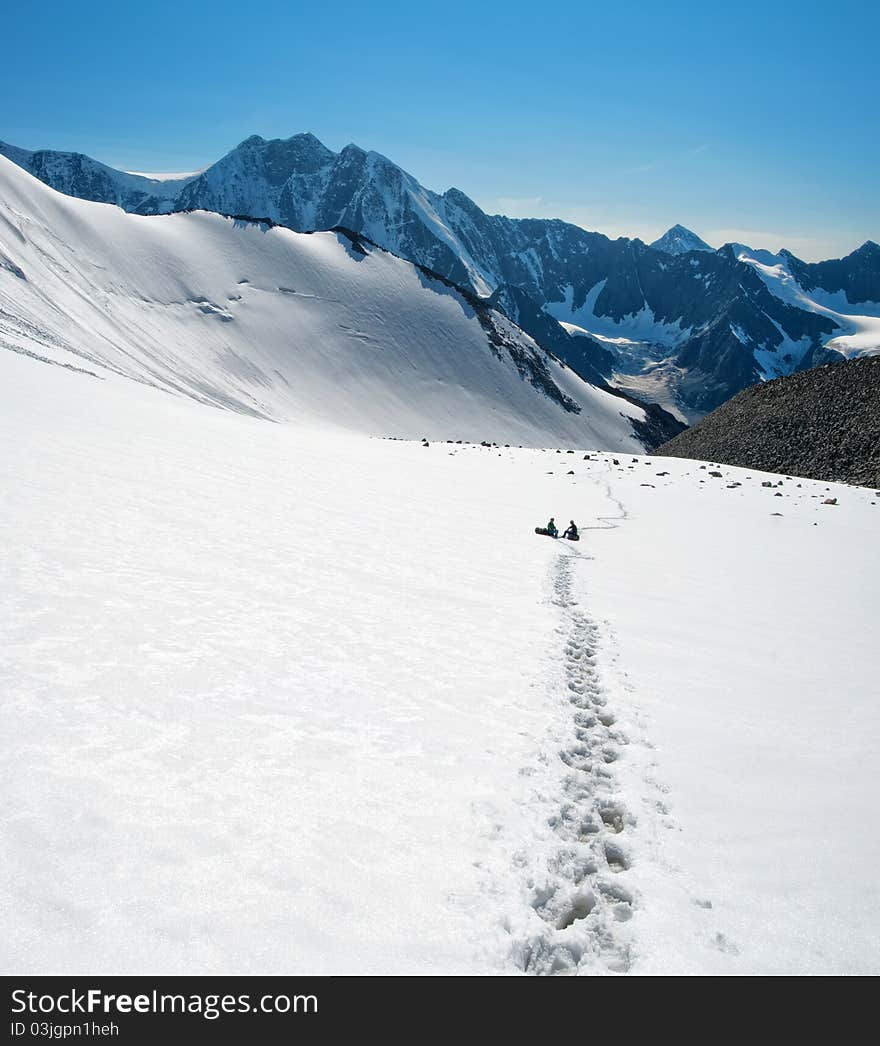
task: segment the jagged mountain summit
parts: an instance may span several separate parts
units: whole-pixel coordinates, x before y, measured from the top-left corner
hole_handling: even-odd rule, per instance
[[[674,256],[694,251],[713,251],[714,249],[695,233],[680,224],[676,224],[659,238],[650,244],[652,248]]]
[[[678,426],[670,417],[588,384],[497,310],[432,273],[346,232],[299,234],[288,229],[201,212],[144,217],[59,194],[0,157],[0,347],[46,364],[61,365],[103,379],[125,378],[210,405],[269,420],[332,424],[375,435],[506,441],[538,446],[569,444],[634,451],[658,444]]]
[[[488,298],[529,334],[593,383],[607,382],[643,400],[656,401],[686,421],[695,421],[746,386],[833,360],[880,349],[880,256],[871,242],[841,260],[809,264],[784,251],[774,255],[739,244],[674,253],[626,237],[615,240],[556,219],[514,219],[485,213],[458,188],[436,194],[382,155],[349,145],[336,154],[311,134],[299,134],[283,141],[251,136],[204,172],[176,183],[117,172],[77,154],[22,151],[0,144],[0,152],[58,190],[146,214],[178,210],[208,210],[228,215],[266,218],[300,232],[345,227],[403,258],[427,268],[481,298]],[[669,242],[681,243],[687,230],[672,228]]]

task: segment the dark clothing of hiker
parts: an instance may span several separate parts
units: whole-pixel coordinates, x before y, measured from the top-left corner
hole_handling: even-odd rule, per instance
[[[557,528],[555,524],[554,518],[551,518],[546,528],[549,535],[553,536],[557,536],[558,532]]]
[[[579,539],[578,527],[571,521],[569,526],[562,536],[567,539],[571,539],[575,540]]]

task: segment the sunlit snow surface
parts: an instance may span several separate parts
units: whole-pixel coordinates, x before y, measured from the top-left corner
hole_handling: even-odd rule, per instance
[[[332,233],[301,234],[202,212],[145,217],[59,194],[0,156],[0,347],[101,374],[119,374],[208,404],[272,420],[329,421],[375,435],[441,436],[539,445],[548,438],[596,441],[608,448],[642,450],[631,420],[645,420],[645,410],[588,384],[541,350],[503,315],[491,312],[491,323],[521,357],[537,356],[557,394],[554,400],[504,346],[494,348],[472,304],[446,285],[385,251],[355,247],[345,236]],[[563,410],[563,396],[579,409]]]
[[[12,353],[0,353],[0,584],[3,717],[3,971],[25,973],[713,972],[878,972],[880,830],[874,809],[880,730],[877,645],[870,618],[880,584],[879,509],[872,491],[793,480],[764,489],[763,475],[724,467],[720,480],[694,462],[548,451],[394,442],[334,430],[280,425],[207,407],[111,376],[104,381]],[[578,546],[536,537],[532,528],[551,514],[584,527]]]
[[[871,621],[880,579],[875,492],[748,473],[631,455],[633,408],[552,365],[553,379],[584,408],[570,415],[491,351],[483,329],[458,295],[388,254],[361,255],[332,233],[308,237],[204,214],[143,218],[61,196],[0,160],[0,641],[3,963],[5,973],[423,973],[878,972],[880,828],[873,808],[880,734],[877,644]],[[583,527],[577,546],[534,535],[550,515]],[[547,450],[446,442],[485,438]],[[429,435],[428,446],[370,436]]]

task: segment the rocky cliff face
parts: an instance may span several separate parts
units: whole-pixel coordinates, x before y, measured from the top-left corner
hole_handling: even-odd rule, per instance
[[[815,263],[804,263],[788,252],[783,252],[799,285],[809,292],[818,289],[833,293],[842,291],[850,303],[880,302],[880,244],[868,241],[845,258]]]

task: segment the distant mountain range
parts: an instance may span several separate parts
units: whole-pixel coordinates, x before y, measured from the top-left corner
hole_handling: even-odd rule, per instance
[[[0,156],[0,356],[11,352],[39,367],[61,367],[84,375],[82,380],[131,381],[218,408],[266,420],[335,426],[379,436],[500,442],[557,447],[564,445],[637,452],[657,446],[683,427],[668,414],[587,382],[485,301],[351,232],[294,233],[286,228],[199,211],[144,218],[55,192],[5,158]]]
[[[676,225],[650,246],[637,239],[612,239],[559,220],[511,218],[486,214],[458,188],[433,193],[384,156],[350,145],[335,153],[309,133],[268,141],[253,135],[203,172],[182,178],[154,178],[117,171],[81,154],[23,150],[0,142],[0,153],[59,191],[85,199],[115,204],[139,215],[195,210],[265,219],[301,232],[345,228],[487,300],[590,382],[610,384],[666,408],[692,423],[748,385],[850,356],[880,351],[880,246],[870,241],[843,259],[808,264],[784,249],[777,254],[731,243],[714,250],[692,231]]]

